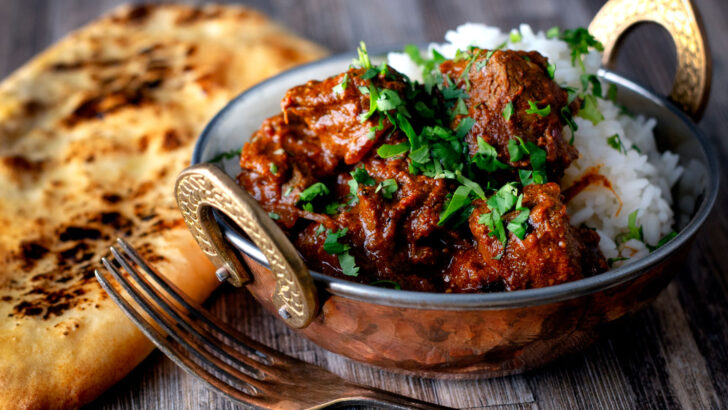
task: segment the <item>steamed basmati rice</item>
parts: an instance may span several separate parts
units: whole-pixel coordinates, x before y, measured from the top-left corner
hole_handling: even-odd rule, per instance
[[[621,108],[608,100],[599,98],[597,107],[605,119],[595,124],[580,117],[574,117],[579,129],[574,133],[574,144],[581,154],[565,172],[561,189],[566,189],[587,172],[595,169],[609,180],[614,192],[601,185],[593,184],[574,197],[567,205],[572,224],[576,226],[584,225],[596,229],[601,238],[600,247],[606,258],[614,260],[625,258],[637,259],[648,254],[649,250],[645,243],[653,245],[673,230],[674,220],[670,190],[682,175],[684,169],[678,165],[679,156],[672,152],[657,152],[653,131],[656,121],[639,115],[632,117],[621,112]],[[518,42],[511,42],[510,35],[497,28],[468,22],[445,34],[446,43],[429,45],[427,55],[434,49],[447,58],[453,58],[457,50],[464,50],[472,46],[491,50],[506,42],[505,48],[516,50],[537,50],[556,66],[554,80],[561,85],[581,89],[580,75],[587,73],[596,74],[600,66],[601,54],[593,50],[584,56],[584,72],[579,65],[573,66],[567,42],[549,38],[542,32],[535,32],[526,24],[511,32],[521,34]],[[388,64],[414,80],[423,81],[420,69],[405,53],[389,53]],[[617,237],[629,231],[629,215],[637,210],[636,225],[643,228],[644,242],[634,239],[620,242]],[[608,138],[618,134],[624,149],[614,149],[608,142]],[[690,208],[693,204],[680,202],[680,208]],[[571,135],[569,128],[565,126],[564,135]],[[617,261],[614,266],[624,262]]]

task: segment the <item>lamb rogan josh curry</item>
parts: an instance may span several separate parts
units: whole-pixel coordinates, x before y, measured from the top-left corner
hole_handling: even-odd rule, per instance
[[[421,85],[384,64],[373,66],[362,44],[358,60],[345,73],[292,88],[282,100],[282,112],[266,120],[241,151],[239,181],[289,236],[311,269],[351,280],[412,290],[446,292],[483,292],[545,287],[606,271],[608,266],[598,247],[599,236],[590,229],[571,226],[558,181],[578,153],[563,133],[580,104],[553,80],[553,67],[537,52],[471,49],[450,60],[434,55]]]

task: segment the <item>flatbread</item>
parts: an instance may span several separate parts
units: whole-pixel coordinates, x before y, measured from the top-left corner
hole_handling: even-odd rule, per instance
[[[284,69],[325,55],[317,45],[295,37],[257,12],[242,7],[226,6],[192,7],[169,5],[124,7],[68,36],[8,77],[0,86],[0,408],[45,408],[74,407],[89,402],[135,367],[153,347],[103,292],[92,275],[115,237],[125,236],[141,253],[189,294],[202,301],[216,285],[212,267],[188,233],[174,202],[173,191],[175,176],[188,165],[193,145],[206,122],[228,101],[245,88]]]

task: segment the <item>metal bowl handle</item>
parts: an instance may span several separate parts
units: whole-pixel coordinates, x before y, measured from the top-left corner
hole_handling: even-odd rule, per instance
[[[669,98],[679,106],[696,121],[701,118],[709,96],[712,70],[712,62],[701,18],[691,0],[610,0],[604,5],[591,22],[589,30],[604,46],[603,64],[608,67],[613,67],[615,62],[620,40],[626,32],[637,23],[646,22],[654,22],[665,28],[670,34],[676,46],[678,65]]]
[[[276,279],[276,287],[271,299],[282,319],[290,326],[296,328],[306,327],[317,314],[317,298],[315,286],[308,270],[295,248],[277,225],[251,196],[236,184],[234,180],[212,164],[198,164],[185,169],[177,179],[175,190],[178,206],[190,231],[201,248],[218,268],[218,278],[225,279],[235,286],[240,286],[252,279],[237,253],[226,241],[212,211],[216,209],[231,218],[263,252]]]

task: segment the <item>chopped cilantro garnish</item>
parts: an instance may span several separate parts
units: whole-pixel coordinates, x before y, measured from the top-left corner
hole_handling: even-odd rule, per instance
[[[607,92],[607,99],[615,103],[616,103],[617,97],[617,86],[613,83],[609,85]]]
[[[223,152],[216,155],[214,157],[207,161],[207,162],[212,163],[220,162],[224,159],[232,159],[240,155],[241,151],[241,148],[237,148],[229,151]]]
[[[617,243],[620,244],[625,242],[631,239],[635,239],[644,242],[643,237],[643,230],[641,225],[637,227],[636,220],[639,210],[636,210],[629,214],[628,219],[628,232],[623,233],[619,235],[615,238]]]
[[[584,28],[580,27],[572,30],[565,30],[560,36],[561,39],[567,43],[571,51],[572,62],[572,66],[576,66],[577,61],[583,72],[585,70],[582,55],[589,53],[589,48],[593,48],[599,51],[603,51],[604,49],[603,45],[598,41]]]
[[[342,206],[345,206],[342,204],[337,202],[333,202],[326,205],[325,210],[324,212],[329,215],[332,215],[337,213]]]
[[[602,98],[602,88],[601,83],[596,75],[592,74],[581,74],[580,79],[584,93],[588,93],[589,85],[592,84],[592,94],[596,97]]]
[[[550,39],[557,38],[560,36],[560,28],[557,26],[555,26],[546,31],[546,37]]]
[[[507,121],[509,121],[513,113],[513,106],[512,102],[509,101],[504,108],[502,112],[502,114],[503,118]]]
[[[571,132],[571,136],[569,142],[572,146],[574,142],[575,132],[578,128],[578,125],[574,122],[573,117],[571,110],[568,105],[561,108],[560,112],[560,116],[569,127]]]
[[[468,114],[468,110],[466,105],[463,99],[462,98],[458,98],[457,102],[453,108],[452,113],[452,117],[456,116],[457,115],[466,115]]]
[[[478,151],[471,161],[481,170],[491,173],[501,169],[507,169],[510,167],[497,159],[497,152],[496,148],[486,142],[482,137],[477,137],[478,147]]]
[[[390,286],[395,289],[397,290],[401,290],[401,286],[396,282],[392,280],[379,280],[369,283],[370,286],[374,286],[385,287]]]
[[[307,188],[303,191],[301,193],[299,197],[299,201],[304,202],[310,202],[315,198],[319,196],[324,196],[330,193],[329,189],[324,184],[320,182],[316,182]]]
[[[345,236],[349,229],[345,228],[337,232],[334,232],[330,230],[326,230],[327,235],[324,244],[324,251],[330,254],[337,255],[343,273],[348,276],[358,276],[359,267],[357,267],[353,256],[348,251],[352,248],[347,244],[339,243],[339,239]]]
[[[377,154],[382,158],[388,158],[400,155],[406,152],[410,149],[410,143],[405,142],[394,145],[390,144],[384,144],[377,149]]]
[[[607,144],[611,147],[619,152],[626,153],[627,149],[624,145],[619,135],[620,134],[613,134],[613,135],[607,138]]]
[[[507,148],[509,153],[510,161],[515,162],[520,161],[527,153],[526,151],[517,140],[512,139],[509,140]]]
[[[338,85],[333,88],[333,91],[337,94],[342,94],[346,88],[348,84],[348,73],[345,73],[341,81]]]
[[[305,211],[310,212],[314,212],[313,205],[309,202],[305,202],[307,203],[303,203],[302,208]]]
[[[455,134],[457,138],[463,138],[468,133],[475,123],[475,120],[471,117],[464,117],[457,126],[455,130]]]
[[[478,223],[486,226],[489,230],[488,236],[496,236],[501,243],[503,244],[504,250],[507,243],[507,237],[506,232],[503,225],[502,216],[497,210],[491,209],[489,213],[481,214],[478,220]],[[503,254],[502,252],[501,254],[495,257],[494,259],[500,259]]]
[[[357,51],[358,53],[358,65],[363,68],[371,68],[372,66],[368,54],[364,41],[360,41],[360,46]]]
[[[487,200],[488,207],[492,210],[496,210],[502,215],[508,212],[516,204],[517,198],[517,189],[514,183],[511,182],[503,185],[498,191]]]
[[[542,184],[547,182],[546,175],[544,171],[536,171],[520,169],[519,172],[519,178],[523,186],[534,184]]]
[[[289,196],[293,190],[293,187],[289,186],[290,187],[287,187],[283,195],[285,197]]]
[[[546,116],[550,114],[551,110],[550,104],[543,108],[539,109],[536,103],[530,100],[528,102],[530,108],[525,111],[528,114],[537,114],[542,117]]]
[[[275,220],[279,220],[280,219],[280,215],[274,212],[269,212],[268,215],[271,219]]]
[[[677,236],[677,232],[673,231],[672,231],[659,240],[657,244],[654,246],[647,244],[646,245],[651,253],[652,252],[661,247]]]
[[[507,229],[520,239],[524,239],[526,234],[527,226],[527,221],[530,214],[530,210],[526,208],[520,207],[516,208],[521,212],[507,224]]]
[[[522,36],[518,30],[514,30],[510,32],[509,39],[511,43],[517,43],[521,41],[522,40]]]
[[[440,218],[437,225],[443,225],[449,219],[458,211],[470,204],[471,200],[469,196],[472,190],[472,189],[466,186],[462,185],[456,189],[447,205],[445,210],[440,214]]]
[[[375,191],[375,193],[381,192],[382,197],[386,199],[392,199],[393,194],[397,191],[398,185],[395,179],[387,179],[381,182],[380,182]]]
[[[272,174],[277,174],[278,170],[278,168],[276,164],[272,162],[270,162],[269,165],[269,169]]]
[[[376,182],[368,173],[365,167],[363,166],[356,168],[350,173],[354,180],[355,180],[359,183],[370,186],[375,186]]]
[[[403,103],[397,92],[389,89],[382,89],[377,99],[376,104],[377,109],[381,111],[387,111],[392,110],[398,107]]]
[[[596,98],[592,95],[585,95],[583,105],[577,115],[590,121],[595,125],[605,119],[598,109],[598,103]]]
[[[637,145],[633,144],[631,145],[631,149],[632,149],[641,154],[642,152],[641,150]]]
[[[456,178],[458,182],[471,189],[473,193],[474,193],[479,197],[484,200],[486,200],[486,196],[484,191],[482,187],[477,183],[465,177],[458,171],[456,174]]]
[[[556,68],[555,64],[549,63],[547,66],[547,73],[550,79],[554,79],[554,76]]]
[[[480,54],[480,50],[477,51],[477,52],[472,55],[467,64],[463,72],[460,77],[460,79],[464,80],[466,88],[466,90],[470,90],[471,84],[470,86],[469,73],[470,71],[474,62]]]
[[[319,224],[315,230],[314,233],[318,235],[319,235],[325,231],[326,229],[323,224]]]

